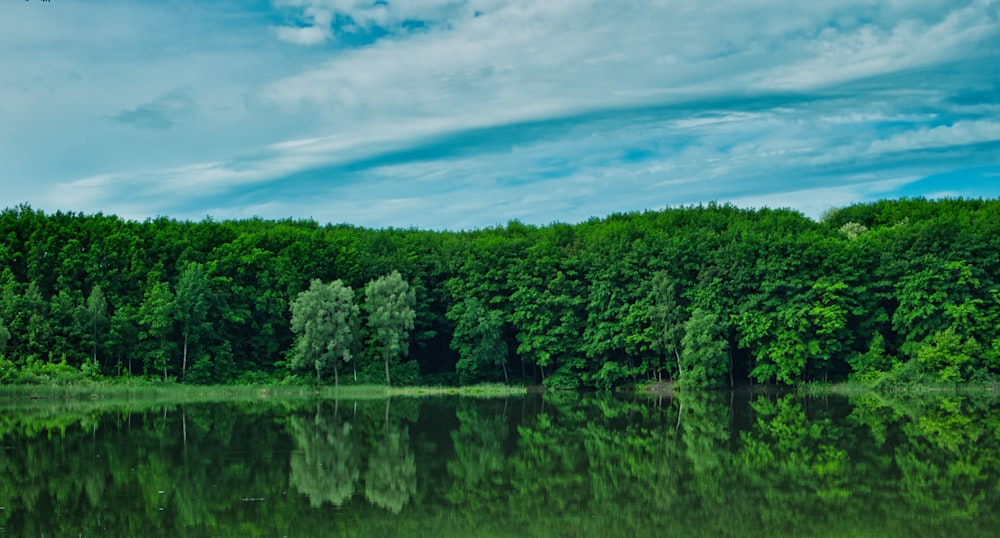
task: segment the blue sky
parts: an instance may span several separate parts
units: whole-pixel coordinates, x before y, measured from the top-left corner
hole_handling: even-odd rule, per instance
[[[829,207],[898,196],[1000,197],[1000,0],[919,0],[792,2],[760,0],[544,0],[271,0],[54,0],[4,1],[0,13],[0,208],[25,203],[46,211],[102,212],[138,220],[163,215],[180,219],[296,218],[374,227],[481,228],[517,219],[527,223],[576,222],[611,213],[720,201],[747,207],[791,207],[817,218]]]

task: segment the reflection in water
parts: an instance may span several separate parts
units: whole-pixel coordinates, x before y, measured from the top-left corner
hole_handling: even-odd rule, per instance
[[[321,412],[321,404],[317,404],[315,417],[295,416],[289,417],[289,426],[296,448],[291,455],[290,467],[291,471],[290,480],[292,487],[309,497],[311,506],[318,507],[329,501],[334,507],[339,507],[352,497],[360,474],[360,465],[350,422],[341,419],[335,410],[331,416]]]
[[[368,466],[365,476],[365,496],[372,504],[389,510],[394,514],[398,514],[416,491],[416,461],[409,442],[409,434],[406,427],[390,423],[390,400],[386,400],[385,423],[385,431],[384,436],[371,453],[368,459]]]
[[[711,393],[687,394],[663,401],[568,395],[493,400],[447,399],[196,405],[143,409],[59,410],[47,408],[8,410],[0,415],[0,536],[305,536],[350,534],[358,536],[661,536],[668,533],[701,536],[996,536],[1000,530],[1000,423],[995,402],[964,397],[889,400],[877,396],[812,398],[794,394]]]

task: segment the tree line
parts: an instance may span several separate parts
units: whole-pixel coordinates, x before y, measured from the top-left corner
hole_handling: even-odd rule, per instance
[[[924,379],[947,383],[992,379],[1000,367],[1000,290],[997,275],[1000,247],[1000,200],[916,198],[860,204],[828,211],[818,222],[789,209],[744,209],[716,204],[613,215],[576,224],[526,225],[514,220],[502,226],[460,232],[325,225],[308,220],[179,221],[163,217],[139,222],[102,214],[45,213],[23,204],[0,214],[0,381],[45,381],[47,372],[68,368],[91,375],[168,377],[191,383],[315,380],[338,383],[541,383],[554,388],[607,388],[649,380],[672,381],[694,388],[750,383],[787,384],[851,378],[883,385]]]

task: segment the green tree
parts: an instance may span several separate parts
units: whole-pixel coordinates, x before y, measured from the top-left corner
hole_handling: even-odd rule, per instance
[[[972,338],[963,339],[952,326],[935,334],[926,340],[917,352],[917,359],[922,367],[940,381],[957,383],[967,380],[978,359],[982,354],[982,346]]]
[[[507,368],[508,345],[503,338],[503,321],[502,314],[495,310],[486,310],[477,299],[470,299],[464,303],[464,311],[458,319],[451,343],[451,348],[460,354],[456,367],[460,383],[467,384],[476,382],[486,378],[496,379],[489,372],[490,368],[501,367],[505,383],[509,383]]]
[[[2,356],[6,350],[9,341],[11,336],[9,331],[5,325],[0,320],[0,356]]]
[[[137,344],[140,340],[139,309],[129,303],[116,309],[109,319],[108,342],[109,352],[116,365],[119,374],[125,373],[133,375],[132,361],[140,356]]]
[[[849,295],[851,288],[841,281],[835,282],[820,280],[813,285],[809,293],[813,299],[811,308],[806,312],[811,324],[809,331],[809,349],[812,361],[817,361],[822,365],[825,379],[831,364],[838,360],[845,363],[852,343],[851,334],[849,330],[849,321],[858,311]]]
[[[313,279],[309,289],[299,293],[291,305],[292,318],[291,323],[292,329],[296,336],[292,351],[291,362],[293,368],[299,369],[314,368],[316,375],[316,383],[320,384],[323,371],[332,370],[335,378],[335,385],[339,385],[338,361],[348,362],[352,359],[351,353],[354,337],[352,330],[352,320],[357,316],[359,309],[354,303],[354,291],[339,280],[326,284],[318,279]]]
[[[892,318],[893,328],[903,339],[900,349],[904,355],[915,357],[924,340],[949,326],[949,317],[958,322],[966,309],[955,310],[956,305],[975,305],[975,296],[981,294],[981,282],[974,274],[972,266],[966,261],[944,262],[935,256],[925,256],[917,261],[918,265],[914,270],[903,275],[896,284],[896,294],[899,304]]]
[[[108,324],[108,304],[100,285],[95,284],[92,289],[86,303],[86,314],[90,332],[90,336],[92,347],[92,356],[94,365],[98,365],[98,350],[100,346],[102,333],[106,328]]]
[[[696,307],[691,317],[684,325],[684,335],[682,339],[680,357],[684,372],[678,383],[685,388],[703,388],[720,386],[724,382],[723,378],[728,369],[727,343],[721,336],[722,328],[715,313]]]
[[[148,370],[150,366],[158,370],[162,370],[165,381],[168,375],[168,365],[171,348],[170,338],[173,333],[175,317],[175,303],[173,294],[170,289],[168,283],[156,280],[151,274],[143,303],[138,312],[138,323],[142,330],[140,338],[152,344],[149,354],[145,357],[144,370]]]
[[[685,330],[684,326],[686,315],[685,310],[679,303],[675,284],[666,272],[661,271],[654,274],[652,285],[650,313],[652,336],[652,348],[660,353],[673,356],[678,366],[679,375],[683,376],[684,372],[681,359],[681,343]]]
[[[175,303],[175,312],[180,324],[182,339],[182,364],[181,375],[182,379],[186,378],[189,347],[197,346],[204,335],[212,326],[208,323],[210,286],[208,278],[202,264],[194,262],[188,262],[183,268],[177,285]]]
[[[401,356],[405,357],[408,353],[408,334],[414,328],[415,312],[414,307],[416,299],[413,291],[397,270],[368,283],[365,288],[366,297],[364,307],[368,314],[368,326],[373,330],[376,343],[382,350],[387,385],[391,385],[390,372],[390,362]]]
[[[867,351],[862,354],[858,354],[848,359],[853,371],[851,376],[863,382],[874,382],[884,373],[889,371],[892,367],[892,361],[886,354],[884,337],[877,331],[872,338]]]
[[[81,366],[87,359],[86,347],[88,332],[85,307],[78,291],[74,293],[62,288],[58,293],[49,298],[48,321],[52,330],[52,342],[48,352],[52,356],[57,355],[66,360],[73,366]]]

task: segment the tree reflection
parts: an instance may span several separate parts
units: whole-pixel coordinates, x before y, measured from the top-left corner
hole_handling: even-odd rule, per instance
[[[325,415],[318,403],[314,417],[292,416],[289,420],[289,427],[297,449],[292,453],[290,463],[290,482],[299,492],[308,496],[312,507],[319,507],[326,501],[339,508],[353,496],[356,484],[360,476],[360,464],[350,422],[340,422],[335,408],[333,416]]]
[[[470,490],[485,482],[502,470],[505,457],[503,445],[509,435],[509,418],[506,414],[506,405],[501,413],[476,401],[463,400],[458,403],[456,414],[459,421],[459,427],[451,432],[456,454],[454,459],[448,462],[447,469],[454,479],[453,491]]]
[[[955,395],[941,398],[895,401],[866,400],[857,409],[866,409],[865,417],[878,416],[877,409],[889,409],[904,438],[894,449],[894,460],[900,475],[898,487],[900,495],[914,510],[926,514],[934,523],[954,518],[974,519],[995,508],[998,499],[997,480],[1000,469],[997,448],[1000,444],[1000,420],[987,401]]]
[[[391,422],[389,413],[391,400],[386,400],[385,417],[385,432],[383,438],[370,454],[365,479],[365,496],[372,504],[388,510],[394,514],[398,514],[416,492],[416,460],[410,445],[409,431],[407,427]]]
[[[270,407],[220,404],[105,412],[0,414],[0,536],[422,536],[432,531],[441,535],[546,536],[659,536],[665,533],[698,536],[850,536],[862,534],[904,538],[927,536],[995,536],[1000,528],[1000,419],[997,402],[956,395],[939,398],[898,398],[869,394],[853,399],[769,393],[736,396],[724,392],[686,393],[662,402],[618,397],[557,394],[506,401],[453,400],[433,400],[361,401],[357,404],[283,402]]]

